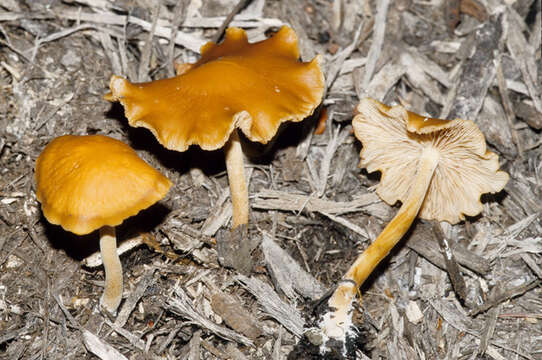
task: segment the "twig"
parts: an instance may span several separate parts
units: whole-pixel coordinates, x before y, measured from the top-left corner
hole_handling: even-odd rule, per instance
[[[238,13],[249,4],[252,0],[240,0],[238,3],[226,18],[222,24],[216,32],[212,39],[213,42],[218,43],[221,39],[223,35],[225,30],[236,14]]]
[[[179,26],[185,21],[186,15],[186,8],[188,1],[186,0],[177,0],[177,4],[175,6],[173,14],[173,21],[171,27],[171,32],[168,46],[167,51],[167,63],[168,75],[172,78],[175,74],[174,58],[175,58],[174,52],[175,46],[175,39],[177,35]]]
[[[534,280],[529,283],[511,288],[510,288],[498,295],[493,299],[489,299],[482,304],[475,308],[471,310],[469,314],[472,316],[475,316],[480,313],[484,312],[493,307],[501,303],[510,299],[521,295],[541,285],[542,284],[542,280]]]
[[[388,8],[390,0],[383,0],[378,2],[377,6],[378,6],[377,12],[375,19],[372,43],[367,58],[367,62],[361,88],[363,92],[367,89],[376,67],[376,64],[381,52],[383,44],[386,26],[386,20]],[[366,92],[364,92],[362,96],[366,96]]]
[[[147,40],[143,48],[138,71],[138,81],[143,82],[149,80],[148,72],[149,68],[150,60],[152,52],[152,45],[153,39],[156,29],[158,19],[160,11],[160,2],[158,2],[153,9],[152,14],[152,24],[148,36]]]
[[[498,87],[506,117],[509,125],[513,140],[516,146],[519,156],[523,158],[523,150],[522,145],[520,141],[519,136],[514,123],[515,116],[512,103],[508,95],[503,71],[502,66],[502,55],[498,55],[496,59],[496,75]]]
[[[125,301],[115,321],[115,326],[122,328],[126,323],[130,315],[135,307],[137,303],[141,298],[148,287],[153,281],[154,274],[156,269],[155,268],[151,268],[144,273],[142,278],[139,282],[135,290],[131,292],[127,299]]]
[[[500,307],[495,308],[491,309],[488,315],[489,317],[485,325],[477,352],[478,355],[484,355],[488,347],[490,339],[491,339],[494,333],[498,316],[500,312]]]
[[[447,271],[454,289],[454,290],[463,303],[466,303],[467,298],[467,294],[465,282],[463,278],[460,273],[459,267],[455,259],[455,257],[441,228],[437,221],[433,221],[432,224],[433,233],[434,233],[439,243],[441,250],[443,253]]]
[[[364,27],[364,21],[361,21],[355,34],[352,43],[338,53],[335,57],[335,59],[331,65],[327,68],[326,77],[326,88],[329,89],[338,76],[343,65],[346,59],[348,59],[355,50],[357,49],[361,32]]]
[[[446,265],[442,256],[434,246],[434,241],[432,232],[424,226],[420,226],[419,223],[406,245],[413,250],[441,269],[446,269]],[[454,248],[454,255],[459,264],[481,275],[488,274],[491,268],[489,261],[485,258],[477,255],[461,246],[457,245]]]

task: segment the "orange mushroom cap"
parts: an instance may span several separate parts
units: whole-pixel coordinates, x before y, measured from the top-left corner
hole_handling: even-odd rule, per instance
[[[67,135],[56,138],[47,145],[36,161],[35,177],[37,185],[36,195],[42,206],[43,214],[50,223],[62,226],[64,229],[79,235],[87,234],[105,225],[114,226],[121,224],[123,220],[150,206],[165,196],[172,184],[168,179],[141,159],[132,148],[122,142],[102,135],[80,136]]]
[[[412,184],[417,172],[419,159],[424,148],[430,147],[438,151],[439,161],[418,215],[422,219],[445,221],[454,224],[464,219],[464,215],[474,216],[482,212],[481,194],[498,192],[503,189],[509,178],[507,172],[499,171],[498,156],[487,150],[484,136],[473,121],[458,119],[453,120],[431,119],[408,111],[401,106],[389,107],[373,99],[365,98],[360,101],[353,123],[355,133],[363,145],[360,166],[367,168],[368,172],[381,171],[381,179],[376,188],[377,194],[388,204],[393,205],[399,200],[403,202],[407,199]]]
[[[281,123],[287,121],[300,121],[311,114],[321,101],[325,84],[318,57],[307,63],[300,62],[296,35],[290,27],[282,27],[273,37],[256,43],[248,43],[245,31],[238,28],[227,28],[224,41],[220,44],[210,42],[201,47],[202,57],[196,63],[182,66],[180,74],[173,78],[137,84],[117,76],[113,76],[110,83],[111,92],[104,97],[110,101],[120,101],[125,109],[125,114],[131,126],[148,128],[163,146],[171,150],[184,151],[194,143],[206,150],[213,150],[223,147],[234,128],[240,128],[249,140],[265,143],[272,139]]]

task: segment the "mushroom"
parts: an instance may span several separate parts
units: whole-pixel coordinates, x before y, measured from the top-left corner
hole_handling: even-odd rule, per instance
[[[136,214],[164,197],[171,186],[171,182],[164,176],[141,159],[134,150],[122,142],[102,135],[80,136],[65,135],[55,139],[46,146],[36,161],[35,176],[37,186],[36,193],[37,200],[41,202],[42,210],[45,217],[52,224],[59,225],[64,229],[78,235],[85,235],[99,228],[100,246],[105,272],[105,288],[99,304],[114,315],[122,297],[123,284],[121,264],[116,249],[115,226],[121,224],[123,220]]]
[[[233,210],[233,228],[248,223],[249,212],[247,188],[244,175],[243,154],[237,128],[250,140],[265,144],[274,137],[281,123],[288,121],[298,122],[311,115],[322,99],[324,88],[324,78],[319,66],[320,55],[309,62],[300,62],[296,35],[292,29],[284,26],[272,38],[249,44],[245,31],[239,28],[226,29],[225,39],[220,45],[210,42],[201,47],[201,59],[193,64],[184,64],[177,68],[177,77],[144,83],[134,84],[118,76],[112,76],[110,84],[110,92],[104,98],[110,101],[121,101],[130,126],[148,128],[163,146],[171,150],[184,151],[193,143],[205,150],[215,150],[224,147],[226,166],[230,186]]]
[[[381,171],[381,178],[375,192],[388,204],[393,205],[399,200],[403,203],[396,215],[371,245],[357,258],[343,278],[328,302],[330,310],[323,318],[322,328],[325,335],[343,342],[354,333],[349,332],[352,302],[359,288],[375,268],[407,231],[416,217],[429,220],[445,221],[454,224],[464,219],[465,215],[473,217],[482,211],[480,196],[485,193],[494,193],[502,190],[509,179],[508,173],[499,170],[498,156],[487,150],[484,136],[473,121],[460,119],[452,120],[432,119],[407,111],[401,106],[389,107],[366,97],[359,104],[353,122],[354,133],[363,144],[360,166],[366,168],[368,172]]]

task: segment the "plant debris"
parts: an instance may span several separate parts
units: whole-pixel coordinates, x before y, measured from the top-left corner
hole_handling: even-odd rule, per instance
[[[114,1],[110,0],[5,0],[0,2],[0,299],[0,357],[8,359],[72,358],[83,359],[278,359],[311,357],[308,348],[293,350],[312,323],[315,304],[338,281],[359,253],[365,249],[399,209],[384,203],[372,192],[380,176],[358,169],[360,146],[351,132],[351,122],[360,97],[369,96],[389,105],[401,104],[411,111],[435,118],[464,118],[474,120],[486,137],[490,151],[499,154],[500,165],[511,177],[503,192],[482,198],[483,212],[456,225],[439,224],[458,268],[452,271],[465,282],[464,303],[450,279],[448,267],[429,223],[420,220],[362,287],[363,307],[354,304],[353,323],[363,330],[363,345],[356,352],[357,359],[431,359],[435,358],[536,359],[542,358],[542,139],[542,7],[540,0],[381,1],[161,0]],[[219,38],[228,26],[242,27],[251,42],[264,40],[285,24],[295,29],[303,62],[321,54],[327,87],[323,102],[327,112],[321,134],[314,134],[319,115],[288,126],[267,145],[257,148],[258,158],[246,151],[245,171],[250,197],[250,226],[237,235],[230,234],[232,210],[222,153],[193,147],[181,154],[164,149],[147,130],[130,128],[121,107],[103,100],[113,73],[137,81],[173,77],[175,65],[197,62],[201,45]],[[99,294],[103,292],[104,280],[96,233],[78,238],[46,222],[36,199],[33,169],[39,153],[54,138],[64,134],[109,136],[129,144],[145,161],[168,177],[174,185],[164,200],[118,226],[119,252],[126,280],[119,315],[114,319],[99,311]],[[250,240],[243,245],[229,246],[235,237]]]

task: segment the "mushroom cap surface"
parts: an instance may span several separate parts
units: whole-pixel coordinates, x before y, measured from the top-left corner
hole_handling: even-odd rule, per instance
[[[388,204],[393,205],[399,200],[404,202],[416,177],[420,155],[425,147],[434,147],[439,152],[439,161],[418,216],[422,219],[444,221],[454,224],[464,219],[464,215],[475,216],[482,211],[480,196],[485,193],[494,193],[502,190],[509,179],[508,173],[499,170],[498,156],[487,150],[484,136],[473,121],[460,119],[446,120],[426,118],[408,111],[401,105],[390,107],[365,97],[356,108],[358,114],[353,118],[353,126],[356,137],[363,143],[360,166],[366,168],[368,172],[381,171],[381,181],[376,187],[377,194]]]
[[[117,76],[111,77],[110,92],[104,97],[109,101],[120,101],[124,107],[126,116],[131,126],[148,128],[163,146],[171,150],[184,151],[194,143],[206,150],[219,149],[224,145],[235,128],[240,128],[250,141],[266,143],[273,138],[281,123],[288,121],[300,121],[312,114],[321,101],[325,84],[318,56],[309,62],[300,62],[296,34],[290,27],[282,27],[272,38],[249,44],[245,31],[238,28],[227,28],[223,43],[217,44],[210,42],[201,47],[201,59],[193,64],[186,64],[178,68],[179,75],[172,78],[136,84]]]
[[[55,139],[46,146],[36,161],[35,176],[37,186],[36,191],[37,200],[41,202],[43,214],[50,223],[62,226],[64,229],[79,235],[87,234],[105,225],[114,226],[121,224],[123,220],[150,206],[165,196],[171,186],[171,182],[159,172],[142,160],[132,148],[120,141],[101,135],[80,136],[66,135]]]

